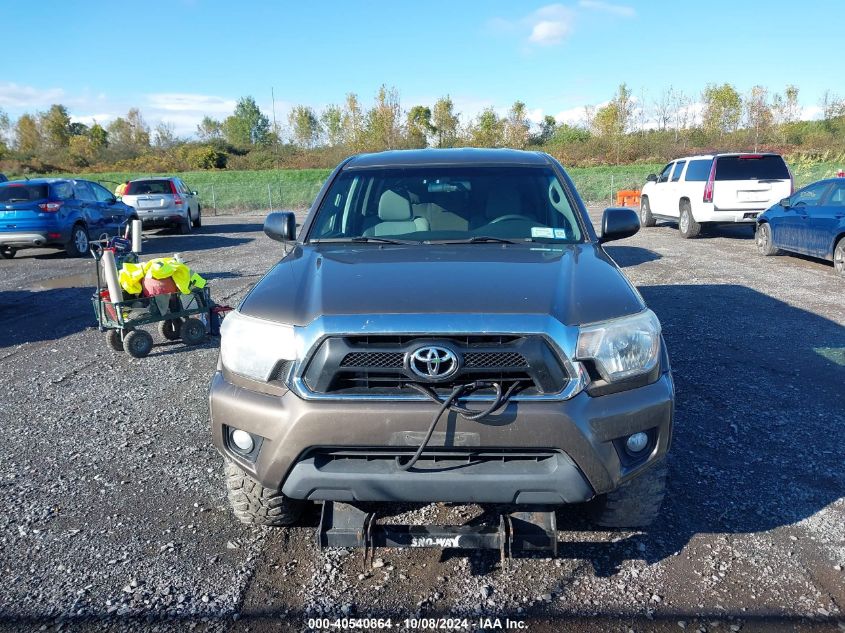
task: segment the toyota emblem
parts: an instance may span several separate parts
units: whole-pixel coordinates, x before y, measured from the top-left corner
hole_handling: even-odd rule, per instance
[[[417,349],[407,355],[408,368],[417,376],[429,381],[440,381],[450,378],[459,370],[459,363],[457,355],[450,349],[438,346],[425,346]]]

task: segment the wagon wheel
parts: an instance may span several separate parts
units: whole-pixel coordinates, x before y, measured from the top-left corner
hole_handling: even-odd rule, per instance
[[[123,342],[124,350],[131,356],[135,358],[142,358],[148,355],[153,346],[153,338],[149,333],[143,330],[133,330],[125,335]]]
[[[159,323],[159,331],[166,340],[173,341],[179,340],[182,337],[180,332],[182,325],[182,320],[178,318],[174,319],[169,319]]]
[[[189,345],[196,345],[204,341],[206,335],[205,326],[199,319],[193,318],[188,318],[182,323],[180,332],[181,338],[184,344]]]
[[[115,329],[110,329],[106,331],[106,340],[110,348],[115,351],[122,352],[124,351],[124,346],[121,337],[120,331]]]

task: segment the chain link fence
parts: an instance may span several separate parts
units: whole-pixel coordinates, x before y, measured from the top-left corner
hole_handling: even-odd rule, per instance
[[[201,179],[185,177],[186,184],[198,192],[205,212],[212,215],[257,212],[263,213],[270,210],[294,209],[299,210],[310,207],[324,181],[325,175],[305,181],[293,181],[289,178],[273,178],[273,172],[268,172],[265,179],[256,178],[251,182],[228,182],[224,179],[205,178]],[[572,169],[568,171],[581,197],[589,204],[614,204],[617,191],[625,189],[640,189],[647,175],[658,170],[662,166],[650,165],[603,168],[605,167]]]
[[[239,172],[215,171],[183,173],[179,175],[190,188],[198,192],[205,213],[211,215],[243,213],[265,213],[269,210],[303,210],[310,206],[330,172],[326,169]],[[580,167],[567,169],[579,194],[587,204],[608,206],[616,204],[616,194],[621,190],[640,190],[649,174],[659,172],[664,164],[652,163],[615,166]],[[795,178],[796,189],[818,179],[835,175],[842,163],[801,163],[791,164]],[[90,178],[103,181],[107,186],[145,175],[134,173],[113,173],[109,174],[91,174]]]

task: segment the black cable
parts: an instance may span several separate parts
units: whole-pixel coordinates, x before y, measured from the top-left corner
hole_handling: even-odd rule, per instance
[[[428,397],[440,405],[438,410],[427,431],[425,438],[409,461],[403,464],[399,456],[395,457],[396,466],[403,471],[407,471],[415,465],[426,448],[442,414],[447,410],[455,411],[468,420],[477,421],[493,413],[506,404],[519,386],[521,382],[515,381],[504,393],[501,383],[497,382],[476,381],[476,382],[456,386],[447,398],[441,402],[440,398],[434,390],[426,386],[415,383],[409,383],[410,387]],[[455,403],[459,397],[465,393],[471,393],[477,390],[492,387],[496,390],[496,395],[492,403],[485,409],[478,411],[463,407]]]
[[[402,465],[399,455],[395,459],[397,467],[403,471],[407,471],[417,462],[428,443],[441,416],[465,389],[465,385],[457,385],[445,400],[441,402],[434,392],[428,393],[428,389],[422,388],[422,393],[429,396],[433,395],[434,399],[441,405],[428,429],[427,434],[415,453],[409,461]],[[413,382],[410,386],[414,387]]]

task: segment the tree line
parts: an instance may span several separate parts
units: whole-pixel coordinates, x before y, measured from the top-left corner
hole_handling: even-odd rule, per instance
[[[239,99],[231,115],[221,120],[205,115],[192,138],[179,138],[165,121],[151,129],[137,107],[103,126],[96,122],[89,126],[72,120],[66,106],[57,103],[44,112],[25,113],[13,121],[0,109],[0,166],[13,173],[63,171],[78,169],[154,171],[233,168],[330,167],[350,153],[425,147],[504,147],[545,150],[571,165],[608,164],[667,160],[693,151],[736,150],[773,150],[810,156],[845,152],[845,100],[827,90],[821,99],[819,119],[803,121],[798,86],[788,85],[779,93],[758,85],[742,95],[729,83],[707,85],[699,95],[691,95],[670,86],[650,100],[644,93],[636,94],[623,82],[607,102],[597,107],[585,106],[578,121],[560,122],[548,114],[540,122],[531,122],[525,102],[516,100],[504,115],[489,107],[470,118],[462,117],[448,94],[430,106],[419,105],[403,108],[397,88],[382,86],[368,107],[353,93],[347,94],[343,103],[318,110],[306,105],[294,105],[283,122],[273,122],[250,95]]]

